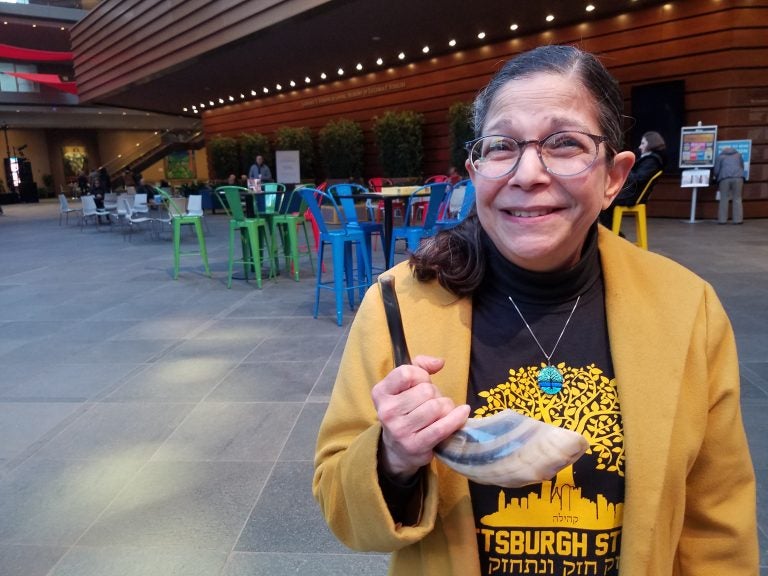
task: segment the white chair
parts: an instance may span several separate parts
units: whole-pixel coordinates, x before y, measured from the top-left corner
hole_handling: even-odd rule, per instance
[[[128,227],[129,237],[131,241],[134,228],[139,228],[143,226],[149,226],[150,232],[154,231],[154,225],[155,219],[147,216],[143,216],[136,212],[135,208],[131,206],[129,201],[123,201],[123,205],[126,211],[126,222]]]
[[[111,214],[108,210],[97,208],[94,197],[91,195],[80,196],[82,207],[81,228],[85,226],[89,217],[99,224],[101,223],[101,217],[106,217],[107,223],[111,223]]]
[[[104,209],[109,210],[116,210],[117,206],[117,193],[109,192],[104,195],[103,201],[104,205]]]
[[[149,209],[147,195],[146,193],[137,193],[134,195],[134,201],[132,207],[132,211],[138,213],[148,213]]]
[[[205,229],[209,232],[208,225],[205,218],[205,214],[202,205],[202,195],[198,194],[188,196],[185,216],[197,216],[201,217]]]
[[[82,218],[82,209],[70,207],[67,200],[66,195],[62,193],[58,195],[59,200],[60,204],[59,221],[60,227],[62,223],[62,216],[64,216],[67,224],[68,224],[68,218],[70,213],[79,214]]]

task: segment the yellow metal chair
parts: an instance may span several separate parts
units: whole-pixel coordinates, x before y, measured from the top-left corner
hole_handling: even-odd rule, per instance
[[[631,214],[635,216],[636,222],[636,240],[635,244],[644,249],[648,250],[647,233],[646,204],[651,191],[657,179],[662,175],[662,171],[658,171],[650,179],[643,189],[635,204],[631,206],[626,206],[614,205],[613,210],[612,231],[619,235],[623,216],[626,214]]]

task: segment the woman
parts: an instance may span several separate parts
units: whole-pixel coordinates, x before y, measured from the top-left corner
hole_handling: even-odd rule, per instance
[[[648,183],[655,174],[663,169],[666,163],[666,145],[662,136],[658,132],[650,131],[643,134],[639,147],[640,155],[633,166],[622,189],[609,208],[603,211],[600,216],[600,222],[607,227],[612,227],[613,211],[614,206],[634,206]],[[642,200],[647,203],[648,195]]]
[[[740,419],[737,356],[729,322],[710,285],[673,262],[636,248],[596,224],[599,213],[617,196],[635,158],[621,148],[622,98],[614,80],[594,57],[570,46],[546,46],[518,56],[507,63],[476,98],[474,110],[476,133],[466,165],[476,189],[476,212],[461,225],[432,238],[406,263],[392,268],[412,363],[394,368],[382,300],[376,288],[366,295],[352,327],[328,410],[318,436],[314,492],[332,532],[351,548],[393,552],[389,573],[414,575],[547,574],[581,573],[629,576],[758,574],[754,476]],[[585,455],[547,481],[515,489],[481,485],[468,480],[434,458],[434,447],[464,425],[468,416],[483,418],[505,408],[578,432],[590,443]],[[561,389],[551,385],[559,373]]]

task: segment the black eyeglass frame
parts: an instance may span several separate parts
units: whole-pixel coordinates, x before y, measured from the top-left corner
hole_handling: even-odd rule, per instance
[[[578,130],[562,130],[551,133],[542,139],[520,140],[508,136],[497,134],[484,135],[464,143],[464,148],[468,152],[470,163],[474,168],[475,165],[471,157],[474,146],[482,140],[493,137],[506,139],[514,141],[518,146],[520,150],[520,154],[514,165],[506,172],[497,176],[488,176],[483,174],[475,168],[478,174],[484,178],[491,179],[497,179],[505,177],[514,172],[518,167],[524,153],[526,147],[530,144],[535,144],[537,155],[541,164],[547,172],[555,176],[562,177],[572,177],[581,174],[593,166],[599,155],[599,144],[608,142],[609,138],[606,136],[597,135]],[[542,157],[542,143],[559,134],[567,134],[569,133],[577,133],[589,137],[594,141],[596,149],[595,155],[591,163],[578,172],[571,174],[565,175],[554,172],[547,166]],[[611,149],[606,143],[606,149]]]

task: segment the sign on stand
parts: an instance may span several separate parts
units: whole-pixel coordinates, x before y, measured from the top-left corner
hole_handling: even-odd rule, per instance
[[[681,183],[681,188],[692,188],[690,217],[687,223],[696,223],[695,219],[698,187],[709,187],[710,169],[713,167],[716,155],[717,125],[703,126],[700,121],[696,126],[681,127],[679,166],[682,170]]]
[[[298,150],[279,150],[275,152],[276,168],[276,173],[277,181],[286,184],[298,184],[301,182],[300,167],[300,156]]]

